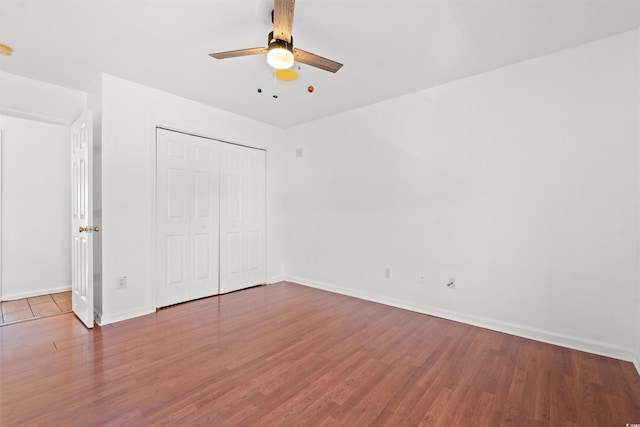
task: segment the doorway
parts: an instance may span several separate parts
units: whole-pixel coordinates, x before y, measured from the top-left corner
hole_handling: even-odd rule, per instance
[[[46,122],[11,116],[0,115],[1,140],[0,157],[0,225],[0,264],[1,300],[9,301],[68,291],[71,287],[69,223],[71,205],[69,140],[70,136],[70,125]]]

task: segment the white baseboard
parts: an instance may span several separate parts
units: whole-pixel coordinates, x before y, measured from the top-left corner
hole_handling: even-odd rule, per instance
[[[285,280],[303,285],[362,299],[395,307],[480,327],[517,336],[577,350],[627,361],[633,361],[640,374],[640,362],[632,349],[596,341],[533,328],[523,325],[514,324],[467,314],[445,310],[435,307],[391,299],[387,297],[296,277],[288,276]]]
[[[59,287],[44,289],[35,290],[10,294],[2,294],[2,301],[8,301],[38,296],[56,293],[70,291],[72,286],[62,286]]]
[[[103,326],[114,323],[153,313],[156,311],[155,308],[150,308],[147,307],[143,308],[139,308],[137,309],[105,316],[101,312],[96,318],[96,322],[99,326]]]
[[[636,352],[634,356],[633,363],[640,376],[640,349]]]
[[[268,280],[267,284],[272,284],[284,281],[285,280],[284,276],[280,276],[282,275],[278,276],[275,276]]]

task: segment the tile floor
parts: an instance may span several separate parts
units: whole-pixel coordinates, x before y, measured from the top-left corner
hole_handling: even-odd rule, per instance
[[[1,302],[0,319],[0,326],[5,324],[63,313],[72,311],[71,292],[64,292],[27,298],[17,300]]]

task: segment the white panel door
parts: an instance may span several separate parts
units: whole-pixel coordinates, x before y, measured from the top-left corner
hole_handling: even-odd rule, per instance
[[[220,294],[266,283],[265,256],[265,226],[266,222],[265,209],[265,151],[229,144],[221,144],[220,185]]]
[[[72,273],[72,308],[77,317],[88,327],[92,328],[94,324],[93,287],[93,232],[100,230],[93,225],[93,169],[92,118],[91,111],[86,111],[71,126],[72,210],[72,243],[71,247]]]
[[[157,129],[157,136],[157,306],[161,307],[186,301],[219,294],[219,273],[218,269],[219,245],[219,142],[208,139],[162,129]]]

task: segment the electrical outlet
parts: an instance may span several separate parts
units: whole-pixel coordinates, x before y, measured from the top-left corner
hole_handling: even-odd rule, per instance
[[[384,278],[386,279],[390,279],[391,277],[391,269],[390,267],[386,267],[384,271]]]
[[[119,280],[118,285],[118,289],[123,289],[127,287],[127,276],[122,276]]]
[[[449,289],[454,289],[456,288],[455,283],[455,278],[451,277],[446,285]]]

